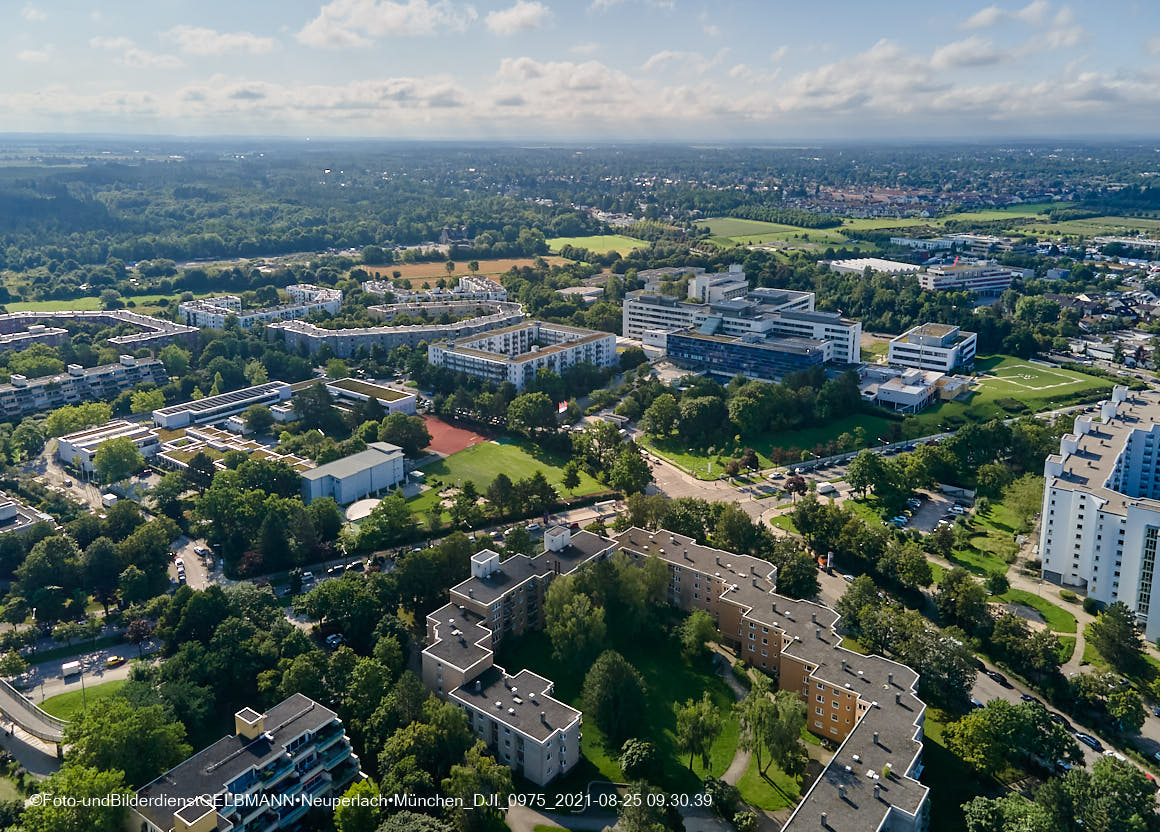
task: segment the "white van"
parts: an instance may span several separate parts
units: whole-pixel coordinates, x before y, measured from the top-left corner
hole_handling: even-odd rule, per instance
[[[62,664],[61,668],[62,678],[69,678],[70,676],[79,675],[82,669],[80,661],[70,661]]]

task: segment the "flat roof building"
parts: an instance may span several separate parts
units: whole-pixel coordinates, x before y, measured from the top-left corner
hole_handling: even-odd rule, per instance
[[[961,290],[984,295],[999,294],[1009,288],[1016,273],[1010,269],[990,262],[970,264],[942,266],[932,266],[918,274],[919,285],[921,289],[928,291]]]
[[[156,430],[149,424],[124,420],[114,420],[105,425],[76,432],[58,438],[57,457],[63,463],[72,466],[87,475],[93,473],[95,469],[93,460],[100,446],[112,439],[126,438],[132,441],[144,458],[150,458],[161,449],[161,440]]]
[[[316,467],[302,473],[302,500],[308,504],[313,500],[325,497],[333,498],[338,505],[346,505],[373,494],[381,493],[403,481],[405,475],[403,450],[397,446],[382,442],[370,442],[365,450]]]
[[[616,336],[608,333],[540,321],[532,321],[514,326],[462,338],[452,342],[431,344],[428,348],[428,360],[431,364],[499,383],[509,381],[520,391],[543,368],[562,374],[568,367],[587,362],[601,368],[612,366],[617,362]]]
[[[392,294],[397,302],[406,303],[476,300],[497,301],[507,301],[507,292],[501,284],[487,277],[476,275],[467,275],[459,277],[457,286],[452,289],[424,289],[418,290],[396,286],[386,279],[369,280],[361,284],[362,290],[367,293],[383,295]]]
[[[220,329],[224,328],[227,318],[236,318],[239,329],[250,330],[255,324],[279,320],[291,320],[303,318],[315,311],[324,311],[333,316],[338,313],[343,297],[342,291],[310,284],[295,284],[285,287],[291,303],[260,309],[243,311],[241,299],[230,294],[185,302],[179,305],[178,310],[184,317],[187,324],[193,326]]]
[[[1131,609],[1149,642],[1160,638],[1160,614],[1151,614],[1151,596],[1160,597],[1160,571],[1155,568],[1160,532],[1160,414],[1160,393],[1153,390],[1131,391],[1121,385],[1113,388],[1111,399],[1099,404],[1098,420],[1087,414],[1075,417],[1073,432],[1061,437],[1059,453],[1047,457],[1044,468],[1045,481],[1039,546],[1044,580],[1079,589],[1103,605],[1121,601]]]
[[[46,522],[55,528],[56,524],[52,516],[30,507],[20,500],[4,493],[0,492],[0,535],[14,534],[19,535],[27,531],[37,523]]]
[[[789,373],[801,371],[823,364],[832,359],[833,343],[806,338],[749,336],[739,337],[723,336],[690,329],[667,334],[665,348],[667,357],[678,366],[726,379],[741,375],[755,380],[777,381]]]
[[[890,341],[887,360],[891,366],[950,373],[973,367],[977,346],[977,333],[962,331],[958,326],[936,323],[926,323],[914,327]]]
[[[11,374],[8,384],[0,385],[0,411],[4,418],[15,420],[29,414],[91,400],[110,400],[127,390],[131,390],[141,384],[165,385],[169,378],[162,363],[156,359],[122,355],[118,363],[85,368],[78,364],[70,364],[64,374],[31,379],[19,374]]]
[[[263,384],[153,410],[152,419],[157,426],[165,428],[177,428],[195,424],[207,424],[222,421],[233,415],[244,412],[247,408],[255,404],[270,405],[289,399],[292,394],[291,385],[281,381],[271,381]]]
[[[874,272],[895,275],[903,275],[916,273],[920,270],[919,266],[899,261],[894,261],[873,257],[829,261],[829,268],[832,272],[862,275],[867,268]]]
[[[389,413],[399,412],[410,415],[416,415],[416,395],[412,393],[405,393],[384,385],[348,377],[326,382],[325,387],[333,399],[365,402],[373,398]]]
[[[262,713],[247,707],[235,713],[235,730],[138,790],[136,805],[129,810],[131,827],[156,832],[209,832],[213,830],[278,830],[294,828],[301,817],[318,801],[339,797],[351,782],[364,776],[337,713],[301,694],[295,694]]]
[[[146,315],[125,309],[117,310],[83,310],[33,311],[0,314],[0,333],[9,334],[32,330],[33,322],[48,321],[55,323],[72,321],[88,324],[97,324],[110,327],[128,325],[137,328],[140,332],[118,336],[108,339],[109,344],[129,348],[146,347],[153,348],[171,341],[194,342],[198,336],[197,328]]]

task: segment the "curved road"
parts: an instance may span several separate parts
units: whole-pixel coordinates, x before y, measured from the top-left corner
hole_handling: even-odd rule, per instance
[[[6,681],[0,678],[0,712],[6,720],[10,721],[29,734],[47,742],[60,743],[63,739],[64,722],[44,711],[29,701]]]

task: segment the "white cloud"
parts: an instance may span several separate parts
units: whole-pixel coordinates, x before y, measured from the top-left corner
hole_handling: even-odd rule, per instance
[[[233,51],[240,51],[255,54],[266,54],[275,48],[276,43],[273,38],[258,36],[248,32],[219,32],[213,29],[186,25],[178,25],[163,33],[162,37],[177,44],[179,49],[185,54],[205,56],[210,55],[218,55]]]
[[[54,49],[50,44],[46,46],[38,49],[26,49],[17,53],[16,58],[20,61],[28,63],[46,63],[51,59]]]
[[[21,9],[21,14],[24,19],[31,22],[39,22],[48,19],[48,14],[36,6],[32,3],[28,3]]]
[[[593,0],[588,7],[589,11],[605,11],[616,6],[633,1],[634,0]],[[675,7],[675,0],[637,0],[635,1],[654,8],[660,8],[670,10]]]
[[[171,69],[183,66],[182,61],[176,56],[163,53],[155,53],[137,47],[132,40],[126,37],[103,37],[99,36],[91,38],[89,42],[91,47],[119,53],[115,59],[117,63],[130,68]]]
[[[535,0],[517,0],[515,4],[507,9],[490,11],[486,16],[485,21],[487,26],[494,34],[509,35],[519,32],[540,29],[551,15],[551,10],[544,4]]]
[[[431,35],[444,30],[461,31],[479,17],[474,7],[443,0],[332,0],[321,8],[317,17],[305,25],[297,34],[297,39],[306,45],[327,48],[368,47],[377,37]]]
[[[600,48],[600,44],[592,41],[574,44],[569,48],[569,52],[579,55],[590,55],[596,53]]]
[[[781,45],[769,53],[769,61],[776,63],[782,61],[788,53],[789,49],[788,45]]]
[[[992,65],[1006,60],[1011,57],[1008,53],[998,49],[989,41],[976,36],[972,36],[962,40],[943,45],[934,50],[931,59],[931,66],[941,69],[956,67],[972,67]]]
[[[642,70],[649,72],[674,64],[679,68],[689,69],[698,74],[702,74],[711,68],[722,62],[728,52],[728,48],[723,48],[709,58],[697,52],[673,50],[663,50],[652,55],[641,66]]]
[[[1032,25],[1040,25],[1046,21],[1051,5],[1045,0],[1034,0],[1024,7],[1016,10],[1006,10],[994,5],[983,8],[974,14],[962,24],[963,28],[972,29],[986,28],[1004,23],[1017,21]]]

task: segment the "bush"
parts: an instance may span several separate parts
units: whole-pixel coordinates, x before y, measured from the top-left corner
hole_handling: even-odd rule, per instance
[[[1070,603],[1076,603],[1079,597],[1073,592],[1062,588],[1059,592],[1060,599]]]
[[[747,665],[741,660],[736,660],[731,667],[731,672],[736,680],[747,688],[751,685],[751,680],[748,671]]]
[[[1007,412],[1012,413],[1022,412],[1029,409],[1025,403],[1013,398],[999,398],[995,400],[995,404]]]
[[[1094,599],[1089,597],[1084,597],[1082,604],[1082,610],[1090,615],[1094,615],[1098,614],[1099,610],[1098,602]]]
[[[723,819],[732,819],[736,813],[737,806],[740,801],[740,793],[737,787],[733,786],[718,778],[707,776],[704,780],[704,790],[711,800],[714,812]]]

